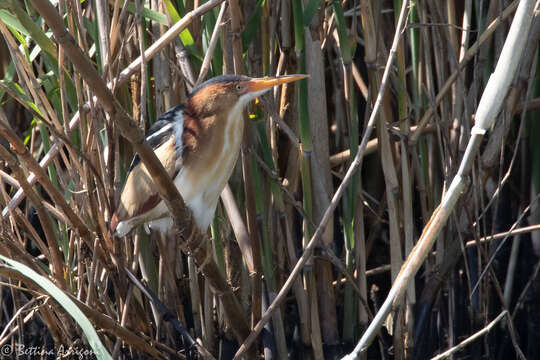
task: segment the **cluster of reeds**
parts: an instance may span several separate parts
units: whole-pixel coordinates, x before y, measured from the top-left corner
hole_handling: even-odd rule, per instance
[[[94,0],[6,0],[0,1],[0,295],[0,351],[8,357],[34,345],[43,357],[88,350],[89,358],[199,358],[332,359],[344,356],[379,359],[465,356],[473,358],[540,357],[538,345],[540,246],[540,123],[538,119],[540,84],[536,75],[540,29],[534,0],[510,1],[243,0]],[[310,74],[309,79],[275,89],[248,108],[242,152],[236,170],[224,192],[208,235],[197,232],[177,190],[144,140],[144,133],[166,109],[183,102],[193,87],[209,78],[227,72],[259,77],[299,73]],[[177,231],[166,237],[139,229],[119,240],[107,231],[133,153],[137,151],[174,216]]]

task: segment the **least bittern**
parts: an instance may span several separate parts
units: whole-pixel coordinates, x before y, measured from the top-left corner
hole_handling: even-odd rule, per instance
[[[177,106],[162,114],[159,119],[148,131],[147,140],[177,187],[200,230],[206,231],[213,218],[219,197],[233,171],[238,155],[243,136],[244,122],[243,110],[249,102],[275,86],[305,78],[308,75],[293,75],[265,78],[253,78],[235,75],[224,75],[208,80],[192,91],[185,104]],[[134,155],[117,208],[112,218],[110,226],[111,232],[121,237],[129,233],[134,227],[143,224],[152,229],[166,233],[172,226],[172,220],[165,204],[156,190],[151,177],[138,155]]]

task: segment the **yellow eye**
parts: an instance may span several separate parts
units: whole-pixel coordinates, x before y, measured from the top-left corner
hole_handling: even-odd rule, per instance
[[[239,84],[236,85],[236,90],[241,90],[242,88],[243,87]]]

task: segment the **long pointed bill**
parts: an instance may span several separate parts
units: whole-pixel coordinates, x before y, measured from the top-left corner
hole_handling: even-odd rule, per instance
[[[292,82],[303,79],[309,77],[309,75],[301,74],[295,74],[293,75],[288,75],[276,77],[258,78],[253,79],[249,81],[247,90],[245,91],[248,93],[255,92],[263,90],[268,89],[274,86],[287,83]]]

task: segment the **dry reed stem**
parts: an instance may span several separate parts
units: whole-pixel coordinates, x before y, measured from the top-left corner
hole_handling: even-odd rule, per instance
[[[220,11],[217,18],[215,27],[214,27],[209,45],[206,53],[202,63],[200,72],[196,82],[195,83],[195,87],[202,83],[209,69],[211,59],[212,59],[214,51],[218,41],[221,28],[223,27],[222,20],[226,9],[227,3],[223,2],[221,6]]]
[[[476,340],[487,333],[492,330],[495,325],[505,317],[509,315],[507,311],[502,311],[498,316],[482,329],[478,331],[474,334],[464,340],[457,345],[440,354],[436,356],[431,358],[431,360],[439,360],[447,358],[451,356],[455,353],[467,346],[470,343]]]
[[[502,12],[501,16],[492,21],[476,42],[467,50],[463,58],[459,63],[458,69],[451,74],[439,91],[432,106],[425,112],[418,124],[417,130],[413,132],[410,138],[410,144],[413,145],[417,142],[423,128],[426,126],[441,102],[451,88],[453,83],[457,80],[459,75],[464,69],[466,64],[472,59],[479,49],[481,44],[490,38],[498,27],[512,14],[513,14],[519,3],[519,1],[515,0]]]

